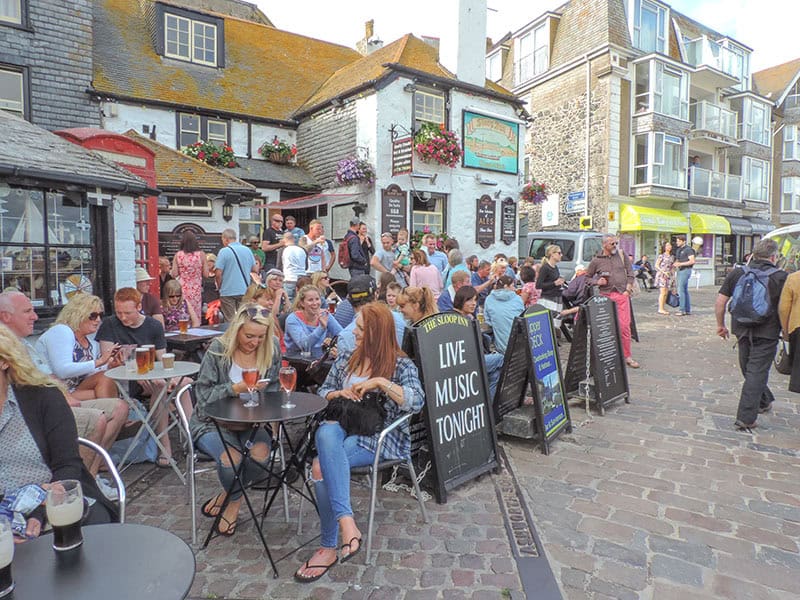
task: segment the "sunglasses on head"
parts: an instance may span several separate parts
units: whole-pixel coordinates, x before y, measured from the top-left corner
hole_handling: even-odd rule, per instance
[[[101,312],[92,312],[88,315],[88,319],[91,320],[102,319],[105,313]]]
[[[264,307],[256,306],[252,306],[245,309],[245,311],[249,318],[253,319],[258,317],[263,318],[268,318],[271,314],[270,310]]]

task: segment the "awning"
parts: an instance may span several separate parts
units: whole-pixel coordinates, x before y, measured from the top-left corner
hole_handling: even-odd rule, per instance
[[[368,195],[363,193],[320,193],[281,201],[276,201],[258,205],[254,208],[260,208],[275,209],[279,210],[283,209],[287,210],[305,208],[328,204],[338,204],[347,202]]]
[[[772,223],[763,219],[755,218],[748,219],[748,220],[752,227],[752,233],[758,235],[763,235],[770,232],[777,228]]]
[[[730,235],[731,231],[730,223],[723,216],[699,213],[691,213],[690,218],[691,230],[693,234],[707,234]]]
[[[725,217],[730,225],[732,235],[751,235],[753,231],[751,224],[747,219],[732,217]]]
[[[689,220],[681,213],[677,211],[629,205],[622,205],[620,215],[620,230],[624,232],[635,231],[653,231],[683,233],[689,233]]]

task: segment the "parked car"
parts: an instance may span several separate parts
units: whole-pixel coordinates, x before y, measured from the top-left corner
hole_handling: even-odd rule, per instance
[[[795,224],[775,229],[766,235],[765,238],[773,239],[777,242],[780,255],[778,266],[791,273],[800,270],[800,224]]]
[[[568,281],[573,277],[576,264],[587,266],[594,256],[601,251],[603,234],[595,231],[541,231],[527,233],[528,255],[540,260],[544,257],[546,247],[554,243],[562,249],[562,257],[558,265],[561,276]]]

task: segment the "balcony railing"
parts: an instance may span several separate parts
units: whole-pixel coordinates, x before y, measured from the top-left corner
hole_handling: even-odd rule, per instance
[[[694,125],[694,129],[700,131],[708,131],[716,133],[732,138],[736,138],[736,113],[706,101],[700,101],[690,105],[690,118]]]
[[[741,61],[739,56],[723,46],[704,36],[690,41],[685,44],[686,52],[686,59],[688,63],[694,66],[700,66],[705,65],[732,76],[738,79],[741,77]]]
[[[733,201],[742,201],[742,180],[741,176],[708,170],[698,167],[690,167],[690,195],[696,197],[719,199]]]

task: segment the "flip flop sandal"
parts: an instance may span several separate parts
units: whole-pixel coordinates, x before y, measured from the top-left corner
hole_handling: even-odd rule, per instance
[[[205,516],[211,518],[216,518],[222,506],[222,502],[218,502],[219,498],[219,493],[205,502],[201,508],[201,513]],[[215,509],[218,511],[214,513],[210,512]]]
[[[296,571],[293,578],[298,582],[303,583],[310,583],[319,579],[323,576],[333,567],[338,563],[335,559],[333,562],[327,565],[311,565],[308,560],[303,566],[302,569],[324,569],[322,572],[314,576],[307,576],[300,573],[300,570]]]
[[[340,552],[346,548],[348,549],[348,553],[341,556],[338,563],[345,563],[351,559],[361,551],[362,545],[362,538],[355,536],[349,540],[349,542],[340,546]],[[358,547],[353,551],[349,551],[351,547],[354,542],[358,542]]]
[[[220,522],[217,528],[217,534],[228,537],[233,536],[236,530],[238,522],[238,520],[230,521],[223,516],[220,517]],[[224,521],[226,528],[224,529],[220,529],[219,525],[221,525]]]

